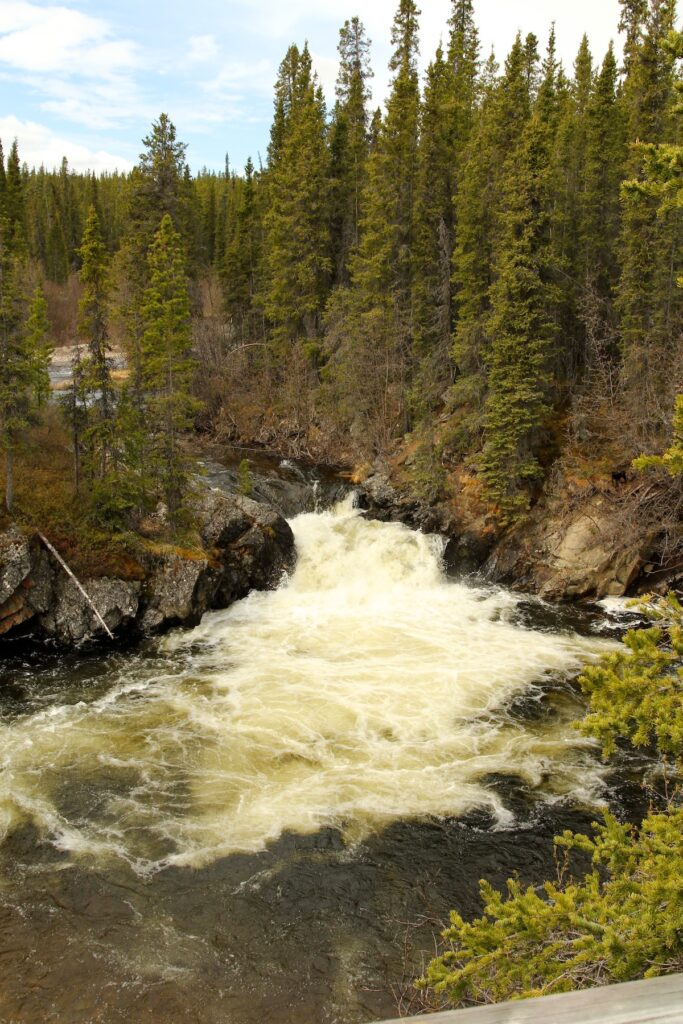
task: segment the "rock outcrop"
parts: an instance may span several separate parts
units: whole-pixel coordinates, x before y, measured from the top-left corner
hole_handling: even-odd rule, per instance
[[[513,529],[503,530],[459,489],[455,480],[450,498],[433,505],[416,497],[402,482],[402,476],[384,464],[377,464],[359,490],[359,502],[369,517],[386,521],[400,521],[411,527],[443,534],[447,539],[444,557],[447,569],[454,574],[480,573],[491,581],[534,592],[551,601],[601,598],[628,594],[636,588],[671,585],[671,574],[647,572],[665,561],[656,547],[663,533],[662,525],[639,508],[637,485],[630,480],[624,485],[607,479],[578,489],[562,478],[550,484],[528,516]]]
[[[484,568],[491,579],[522,585],[549,600],[560,600],[622,596],[628,593],[650,557],[657,530],[644,528],[629,516],[628,495],[618,497],[605,494],[594,494],[568,508],[555,501],[542,502],[523,525],[501,538]]]
[[[359,505],[366,511],[367,518],[385,522],[401,522],[408,527],[429,532],[450,534],[455,526],[446,506],[427,502],[399,487],[393,481],[390,468],[385,464],[379,463],[374,467],[373,471],[364,481],[358,492]]]
[[[64,574],[56,570],[50,604],[46,612],[39,616],[36,625],[39,633],[69,644],[77,644],[101,631],[99,622],[73,581]],[[140,583],[109,578],[95,578],[84,581],[86,591],[112,633],[134,624],[140,605]]]
[[[0,537],[0,635],[9,633],[35,617],[47,611],[52,601],[54,581],[48,555],[36,538],[29,538],[13,523]]]
[[[139,636],[162,632],[172,626],[195,626],[208,609],[226,607],[252,590],[272,587],[294,563],[294,538],[287,522],[273,509],[240,496],[207,489],[196,499],[193,510],[203,547],[189,552],[167,544],[147,542],[139,555],[145,578],[136,580],[100,576],[80,580],[111,632],[121,635]],[[101,625],[74,583],[51,558],[36,536],[26,535],[15,524],[0,535],[0,635],[15,634],[20,628],[38,639],[50,638],[70,646],[102,633]]]

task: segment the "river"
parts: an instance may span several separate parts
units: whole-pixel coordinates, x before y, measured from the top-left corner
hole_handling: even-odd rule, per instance
[[[188,632],[177,631],[132,653],[116,651],[77,658],[20,651],[5,661],[0,680],[0,958],[0,1020],[4,1022],[201,1022],[205,1024],[355,1024],[393,1016],[450,906],[472,913],[481,876],[500,884],[516,870],[528,882],[553,872],[551,837],[564,827],[586,827],[607,795],[608,775],[594,747],[569,726],[581,708],[571,681],[586,660],[596,657],[608,642],[587,622],[579,633],[557,612],[501,589],[445,577],[441,541],[398,525],[367,522],[348,496],[332,508],[293,517],[298,566],[275,592],[254,594]]]

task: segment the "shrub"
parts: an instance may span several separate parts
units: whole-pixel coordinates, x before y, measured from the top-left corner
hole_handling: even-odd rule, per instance
[[[469,923],[454,912],[443,937],[447,946],[429,965],[417,987],[429,989],[451,1006],[532,997],[683,970],[683,812],[676,789],[663,813],[650,813],[639,827],[620,823],[609,814],[591,837],[566,832],[555,840],[557,850],[564,853],[556,882],[524,890],[516,881],[509,881],[506,896],[482,881],[483,916]],[[653,748],[680,766],[683,748],[683,606],[671,595],[648,608],[657,625],[643,631],[630,631],[625,638],[623,651],[608,655],[584,672],[580,682],[590,701],[590,713],[578,727],[601,742],[606,757],[622,742]],[[574,850],[590,856],[593,869],[577,882],[569,874],[570,858]]]

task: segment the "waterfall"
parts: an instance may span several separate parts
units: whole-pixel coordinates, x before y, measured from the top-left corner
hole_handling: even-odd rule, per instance
[[[259,850],[285,832],[313,832],[325,826],[340,827],[351,841],[394,821],[425,816],[458,816],[481,807],[503,828],[512,820],[489,777],[514,774],[543,800],[572,799],[594,804],[601,796],[604,773],[591,745],[568,727],[569,714],[526,719],[512,711],[520,698],[539,699],[546,678],[568,677],[608,645],[602,640],[525,628],[516,621],[517,597],[504,589],[478,588],[447,580],[442,569],[443,542],[399,525],[367,522],[349,497],[332,510],[303,514],[292,520],[298,552],[297,569],[272,593],[254,593],[228,610],[208,615],[196,630],[174,633],[157,643],[151,654],[121,657],[111,665],[105,690],[34,709],[1,725],[0,833],[29,820],[44,838],[77,858],[122,858],[143,875],[170,864],[201,866],[233,852]]]

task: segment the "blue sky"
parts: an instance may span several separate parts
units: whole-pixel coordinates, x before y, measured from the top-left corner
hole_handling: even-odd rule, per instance
[[[390,28],[397,0],[270,0],[168,0],[164,4],[148,0],[0,0],[0,137],[5,145],[18,136],[21,156],[30,164],[57,165],[64,153],[76,169],[127,169],[135,162],[151,120],[166,110],[178,127],[179,136],[189,144],[188,157],[192,167],[222,168],[227,151],[233,167],[241,168],[248,155],[265,157],[272,106],[272,89],[279,63],[289,43],[308,41],[327,96],[333,98],[338,30],[345,18],[359,14],[372,41],[374,103],[381,104],[387,90]],[[556,22],[560,55],[571,66],[583,32],[587,30],[595,56],[602,58],[611,37],[617,41],[619,0],[474,0],[484,49],[494,48],[502,60],[518,29],[535,32],[545,42],[551,21]],[[431,57],[446,26],[451,0],[422,0],[421,45],[423,67]]]

